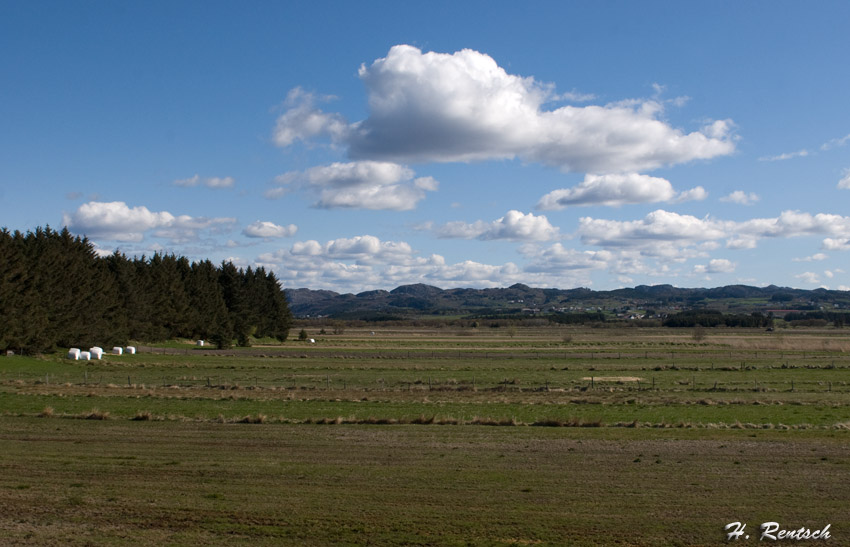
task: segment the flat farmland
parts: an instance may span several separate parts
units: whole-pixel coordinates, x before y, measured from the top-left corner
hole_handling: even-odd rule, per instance
[[[850,426],[850,339],[842,329],[725,330],[619,329],[552,328],[450,329],[407,328],[348,329],[337,335],[307,328],[310,341],[216,351],[176,342],[98,361],[70,361],[62,355],[0,358],[0,541],[12,544],[425,544],[709,545],[723,542],[727,523],[744,521],[753,542],[761,522],[775,521],[788,528],[830,528],[832,544],[850,544],[848,430]]]

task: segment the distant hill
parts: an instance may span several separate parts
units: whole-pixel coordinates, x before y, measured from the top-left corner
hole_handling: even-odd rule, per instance
[[[850,291],[808,290],[774,286],[760,287],[735,285],[713,288],[678,288],[671,285],[641,286],[604,291],[596,291],[585,288],[564,289],[546,288],[533,288],[523,284],[516,284],[506,288],[473,289],[469,288],[444,289],[424,284],[401,285],[391,291],[381,290],[342,294],[327,290],[289,289],[285,291],[291,310],[296,317],[326,317],[338,319],[362,319],[366,320],[399,319],[434,316],[473,317],[496,317],[585,312],[604,312],[612,317],[649,311],[656,315],[664,315],[687,309],[715,309],[726,312],[745,313],[779,310],[850,310]]]

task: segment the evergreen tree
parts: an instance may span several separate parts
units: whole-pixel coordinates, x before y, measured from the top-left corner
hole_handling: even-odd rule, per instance
[[[209,338],[220,347],[230,347],[234,336],[240,345],[249,345],[251,335],[285,340],[293,322],[283,290],[274,275],[263,268],[241,270],[228,261],[216,268],[208,261],[191,263],[184,257],[156,253],[149,260],[145,257],[130,259],[118,252],[101,259],[88,239],[72,235],[66,228],[57,233],[48,226],[28,233],[0,231],[0,350],[14,349],[32,353],[51,350],[58,346],[86,347],[133,340],[154,341],[177,337]]]
[[[186,281],[186,289],[189,299],[189,324],[193,338],[209,339],[219,345],[226,341],[228,346],[233,336],[233,332],[219,279],[219,273],[211,262],[207,260],[192,264],[191,269]]]

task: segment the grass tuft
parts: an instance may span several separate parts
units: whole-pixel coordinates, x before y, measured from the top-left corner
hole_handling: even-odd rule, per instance
[[[147,410],[143,411],[137,411],[135,415],[130,420],[137,421],[148,421],[152,420],[152,413]]]

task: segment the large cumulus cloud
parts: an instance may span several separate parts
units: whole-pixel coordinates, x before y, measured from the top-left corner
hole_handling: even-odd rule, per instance
[[[716,120],[691,133],[673,127],[661,119],[662,103],[652,100],[630,101],[601,105],[546,107],[556,97],[553,86],[540,83],[533,78],[509,74],[488,55],[467,48],[451,54],[422,51],[406,44],[392,47],[386,56],[360,68],[359,74],[368,92],[369,117],[343,127],[340,116],[322,112],[304,97],[293,97],[294,106],[278,119],[275,135],[278,145],[290,145],[295,139],[323,135],[346,146],[353,159],[369,159],[405,163],[467,161],[513,158],[538,162],[568,171],[603,173],[635,172],[733,153],[735,145],[730,120]]]

